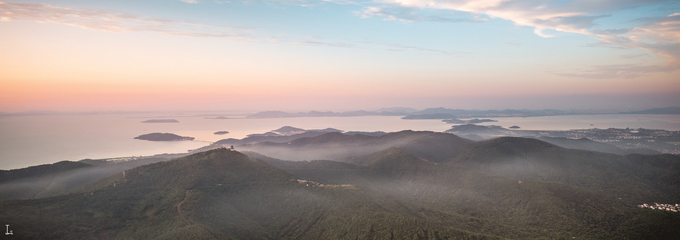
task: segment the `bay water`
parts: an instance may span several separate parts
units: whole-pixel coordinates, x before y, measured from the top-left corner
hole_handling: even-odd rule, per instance
[[[76,161],[87,158],[95,159],[151,155],[165,153],[184,153],[189,150],[208,145],[212,142],[226,138],[242,138],[254,133],[262,133],[286,126],[308,129],[334,128],[346,131],[377,131],[392,132],[404,130],[429,131],[441,132],[450,129],[453,125],[444,123],[440,120],[403,120],[399,117],[388,116],[340,117],[320,117],[249,119],[235,115],[227,119],[210,119],[204,115],[195,113],[187,114],[174,113],[170,114],[103,114],[81,115],[22,116],[0,117],[0,169],[14,169],[66,160]],[[515,125],[524,130],[559,130],[601,128],[644,128],[674,130],[680,130],[680,115],[635,115],[607,114],[605,115],[579,115],[515,118],[492,118],[499,122],[484,123],[484,125],[498,125],[506,128]],[[182,136],[196,137],[195,141],[177,141],[161,142],[137,140],[132,138],[140,135],[155,132],[172,133]],[[150,119],[177,119],[179,123],[141,123]],[[214,135],[215,131],[229,131],[224,135]]]

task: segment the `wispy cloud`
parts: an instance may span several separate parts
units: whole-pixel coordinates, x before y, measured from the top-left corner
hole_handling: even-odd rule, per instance
[[[9,3],[0,1],[0,20],[4,21],[23,20],[27,20],[42,23],[52,23],[68,25],[86,29],[111,32],[154,32],[166,34],[174,36],[191,37],[209,37],[226,38],[243,41],[252,40],[251,35],[252,29],[245,27],[223,26],[207,25],[189,22],[146,17],[124,13],[118,13],[104,10],[60,7],[46,4],[25,4]]]
[[[327,2],[342,5],[353,5],[358,3],[356,1],[348,0],[322,0],[323,2]]]
[[[677,66],[665,65],[638,65],[628,64],[626,65],[610,65],[594,66],[587,69],[584,69],[569,73],[554,73],[557,75],[561,76],[578,78],[597,79],[622,78],[626,79],[642,77],[650,73],[663,72],[671,72],[677,70]]]
[[[633,40],[640,41],[667,42],[665,43],[674,42],[680,42],[680,13],[674,13],[665,17],[653,18],[646,18],[643,25],[636,27],[625,33],[625,35]]]
[[[595,66],[589,69],[578,71],[575,73],[565,73],[557,74],[563,76],[585,78],[635,78],[644,76],[652,73],[676,71],[680,69],[680,14],[671,14],[665,17],[638,19],[646,24],[630,29],[622,34],[595,34],[595,37],[600,40],[602,44],[624,48],[632,48],[643,49],[656,55],[665,57],[668,61],[662,65],[623,65]],[[638,54],[634,55],[624,55],[619,57],[629,59],[647,55],[645,54]]]
[[[552,0],[535,0],[531,1],[521,0],[451,0],[447,1],[431,0],[385,0],[384,2],[390,5],[423,9],[434,9],[458,11],[484,15],[495,18],[499,18],[509,20],[520,26],[530,26],[535,28],[536,34],[547,37],[551,37],[542,31],[546,29],[552,29],[565,32],[586,33],[588,29],[595,25],[594,20],[609,15],[589,15],[585,10],[569,6],[573,1],[564,5],[562,1]]]
[[[619,73],[615,75],[620,77],[622,73],[633,76],[642,76],[650,73],[674,71],[680,69],[680,14],[670,14],[669,16],[652,19],[647,19],[645,24],[631,29],[624,34],[619,35],[613,34],[597,34],[596,38],[605,43],[621,47],[643,49],[656,55],[665,57],[668,61],[661,66],[614,66],[611,68],[604,69],[600,67],[593,69],[602,72],[612,72],[612,69],[616,69]]]
[[[600,41],[598,42],[590,43],[582,45],[580,45],[580,47],[584,47],[601,48],[606,48],[623,50],[624,49],[628,49],[628,47],[626,47],[620,46],[605,42]]]
[[[474,16],[470,14],[453,14],[451,13],[447,14],[437,13],[437,14],[413,7],[367,7],[360,11],[354,12],[358,15],[365,18],[379,17],[388,20],[395,20],[407,22],[422,22],[426,21],[433,22],[439,22],[460,23],[464,22],[468,23],[475,22],[484,22],[489,20],[489,19],[480,15]],[[465,15],[469,17],[462,17],[459,15]]]
[[[642,25],[629,29],[600,29],[597,23],[598,19],[611,17],[611,14],[601,14],[618,10],[635,8],[644,4],[655,3],[672,2],[672,0],[604,0],[595,1],[583,0],[564,1],[560,0],[382,0],[382,6],[368,6],[361,12],[360,17],[378,17],[390,20],[397,20],[409,22],[420,21],[441,21],[436,15],[424,16],[416,14],[423,10],[449,10],[453,12],[464,12],[512,21],[517,26],[533,28],[535,34],[541,37],[550,38],[555,36],[545,31],[550,30],[569,33],[582,34],[595,37],[600,43],[588,45],[592,47],[637,48],[645,50],[668,59],[667,63],[662,66],[647,66],[619,65],[607,67],[603,66],[596,66],[580,74],[559,74],[563,76],[595,78],[603,78],[607,76],[614,78],[629,77],[639,77],[650,73],[680,70],[680,13],[674,13],[665,17],[637,19]]]
[[[360,42],[332,42],[316,37],[312,40],[285,40],[270,36],[263,36],[257,33],[253,28],[232,26],[219,26],[202,24],[185,21],[181,21],[140,16],[126,13],[120,13],[104,10],[59,7],[46,4],[19,4],[0,1],[0,21],[25,20],[46,23],[62,24],[91,30],[113,32],[154,32],[177,37],[222,38],[237,41],[258,42],[268,44],[289,44],[316,47],[328,47],[362,49],[374,49],[386,51],[403,51],[407,50],[436,53],[448,55],[457,55],[461,53],[420,47]]]
[[[324,46],[342,48],[357,48],[359,47],[355,44],[347,43],[335,43],[320,41],[311,41],[308,40],[304,41],[297,41],[291,42],[292,44],[310,46]]]
[[[634,59],[636,58],[650,56],[647,54],[627,54],[618,56],[620,59]]]
[[[182,2],[194,4],[200,3],[196,0],[179,0]]]

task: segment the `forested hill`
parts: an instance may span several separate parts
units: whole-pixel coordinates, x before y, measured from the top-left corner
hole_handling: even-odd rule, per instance
[[[680,202],[680,157],[673,155],[630,155],[624,156],[563,148],[534,139],[516,138],[501,138],[478,143],[457,157],[444,162],[435,163],[396,148],[391,148],[362,156],[343,159],[354,164],[325,161],[293,162],[277,160],[264,156],[256,156],[301,178],[337,184],[355,184],[389,194],[404,202],[446,213],[453,219],[462,220],[471,217],[479,221],[475,226],[455,225],[460,229],[511,238],[558,238],[572,236],[596,239],[611,238],[646,239],[673,239],[680,236],[680,230],[672,226],[680,223],[680,213],[657,210],[641,209],[638,205],[657,202],[675,204]]]
[[[460,230],[447,224],[441,213],[403,202],[389,195],[358,186],[328,186],[322,187],[298,182],[295,177],[262,161],[251,159],[240,153],[223,149],[218,149],[170,161],[146,165],[97,181],[70,194],[34,200],[0,201],[0,221],[10,224],[15,236],[25,239],[196,239],[367,239],[397,237],[404,237],[424,239],[436,237],[446,239],[499,239],[492,236]]]
[[[19,169],[0,171],[0,199],[26,199],[48,197],[64,194],[97,180],[138,166],[169,160],[169,158],[163,157],[146,157],[128,161],[116,161],[94,160],[87,159],[76,162],[68,161],[63,161],[52,164],[48,164]]]
[[[452,134],[423,131],[412,131],[408,130],[382,135],[377,137],[360,134],[350,135],[339,133],[328,133],[314,137],[301,138],[284,143],[276,143],[266,142],[240,146],[239,149],[257,152],[268,156],[286,160],[321,160],[352,161],[348,159],[365,155],[392,147],[399,148],[406,152],[422,157],[430,161],[439,162],[445,161],[453,158],[475,145],[473,141],[461,138]]]
[[[534,139],[502,138],[475,143],[449,134],[404,131],[379,137],[338,135],[334,133],[273,146],[306,154],[332,147],[343,162],[324,160],[294,162],[281,160],[256,152],[242,153],[221,148],[168,161],[150,164],[119,172],[82,187],[69,194],[32,200],[0,200],[0,220],[10,225],[15,235],[23,239],[355,239],[677,239],[680,234],[680,213],[637,207],[642,204],[680,204],[680,157],[673,155],[619,155],[567,149]],[[362,155],[358,152],[340,153],[362,147],[369,153]],[[266,150],[267,144],[258,144],[258,150]],[[367,150],[386,147],[372,152]]]

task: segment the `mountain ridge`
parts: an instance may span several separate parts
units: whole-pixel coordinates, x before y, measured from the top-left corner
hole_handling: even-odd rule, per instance
[[[680,213],[638,208],[641,203],[674,203],[680,201],[680,157],[673,155],[619,155],[564,148],[534,139],[507,137],[478,142],[462,139],[452,134],[409,131],[403,131],[378,137],[346,135],[335,133],[295,142],[258,144],[261,148],[287,146],[299,155],[332,147],[341,162],[322,160],[290,162],[274,158],[259,152],[241,152],[220,148],[167,161],[150,164],[119,172],[84,186],[68,194],[29,200],[0,200],[0,221],[11,223],[16,234],[28,239],[73,239],[92,238],[131,239],[368,239],[391,238],[438,239],[572,239],[576,238],[597,239],[673,239],[680,235]],[[354,148],[369,146],[359,152]]]
[[[432,210],[418,210],[417,206],[395,199],[383,193],[361,188],[310,187],[299,183],[287,173],[240,153],[222,148],[168,161],[141,166],[98,181],[70,194],[35,200],[9,201],[0,201],[0,207],[7,210],[0,214],[0,219],[12,223],[14,233],[26,239],[116,238],[175,239],[181,238],[204,239],[287,239],[348,238],[374,238],[378,236],[415,236],[419,238],[446,237],[484,239],[500,239],[497,237],[460,230],[445,223]]]

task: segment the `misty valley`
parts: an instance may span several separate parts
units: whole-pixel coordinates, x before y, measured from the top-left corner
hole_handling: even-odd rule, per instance
[[[373,132],[346,132],[331,128],[315,130],[283,127],[263,134],[252,134],[242,139],[225,139],[184,154],[168,154],[120,159],[68,161],[0,172],[0,219],[16,239],[677,239],[680,234],[680,216],[677,207],[680,202],[680,156],[669,154],[595,151],[600,143],[565,139],[550,139],[522,137],[501,137],[475,141],[449,133],[425,131]]]

